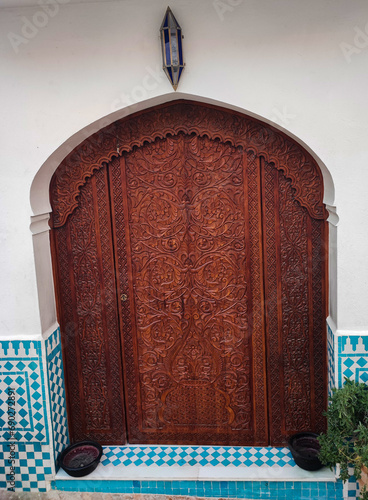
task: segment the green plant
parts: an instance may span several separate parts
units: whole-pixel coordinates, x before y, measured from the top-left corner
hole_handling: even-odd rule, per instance
[[[333,390],[333,394],[330,398],[330,403],[326,413],[328,427],[326,434],[322,434],[319,438],[321,449],[319,457],[323,464],[332,467],[339,464],[340,468],[340,478],[344,481],[348,480],[351,475],[348,468],[354,467],[354,475],[358,480],[361,476],[361,470],[362,466],[368,466],[368,386],[363,383],[357,383],[345,378],[345,383],[341,388]],[[368,500],[368,492],[364,486],[361,498],[363,500]]]

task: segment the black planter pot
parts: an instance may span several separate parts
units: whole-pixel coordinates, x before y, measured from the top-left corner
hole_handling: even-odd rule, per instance
[[[103,451],[102,447],[98,443],[90,441],[84,441],[68,446],[58,457],[58,463],[63,470],[69,475],[75,477],[82,477],[87,475],[94,471],[100,461]]]
[[[291,453],[296,464],[303,469],[309,471],[315,471],[321,469],[323,466],[318,457],[320,446],[318,439],[318,434],[310,432],[301,432],[290,437],[288,443]]]

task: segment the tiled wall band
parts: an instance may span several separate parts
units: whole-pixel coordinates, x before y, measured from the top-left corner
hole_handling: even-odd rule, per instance
[[[0,378],[0,389],[4,389],[10,383],[16,381],[19,416],[18,432],[17,436],[19,444],[18,460],[19,464],[17,488],[29,491],[41,491],[45,489],[47,480],[51,478],[51,462],[69,442],[66,416],[64,378],[61,353],[60,332],[58,328],[45,342],[47,361],[53,434],[54,450],[50,449],[50,437],[48,433],[45,390],[45,374],[42,369],[41,354],[41,341],[6,341],[1,343]],[[334,384],[337,367],[338,384],[342,385],[344,375],[366,383],[368,379],[368,338],[355,336],[338,337],[338,367],[334,363],[335,334],[328,327],[328,386],[330,393]],[[188,447],[182,447],[182,457],[178,451],[172,450],[172,455],[165,457],[166,464],[181,464],[188,459],[213,465],[231,463],[237,466],[276,463],[280,465],[288,463],[288,452],[281,449],[273,449],[272,454],[260,448],[236,450],[231,454],[215,455],[217,447],[212,447],[215,452],[204,457],[196,450],[188,451]],[[104,465],[121,460],[121,452],[125,463],[149,463],[150,455],[149,447],[141,447],[142,457],[137,457],[128,446],[124,451],[116,447],[106,447]],[[4,398],[0,399],[0,426],[3,442],[6,437],[6,427],[4,417]],[[195,487],[196,491],[206,491],[206,496],[215,496],[216,487],[208,492],[209,485],[201,486],[200,481]],[[350,499],[356,494],[356,483],[351,482],[344,487]],[[173,484],[171,490],[166,487],[170,494],[177,494],[183,484]],[[0,449],[0,467],[4,465],[4,456],[6,451],[3,445]],[[296,491],[299,487],[298,483],[288,483],[290,488]],[[231,488],[240,488],[239,483],[229,484],[229,495]],[[254,482],[247,484],[247,488],[260,487]],[[139,482],[140,491],[148,487],[143,482]],[[283,492],[278,490],[278,500]],[[220,496],[226,496],[226,491]]]
[[[257,466],[261,467],[266,465],[271,467],[275,465],[281,467],[287,465],[296,467],[288,448],[266,447],[233,447],[209,446],[128,446],[122,447],[114,446],[104,447],[104,454],[101,460],[102,465],[127,466],[131,465],[160,466],[188,466],[201,465],[241,467],[253,466]]]
[[[45,491],[48,483],[52,478],[50,439],[47,422],[48,414],[48,401],[46,395],[46,374],[44,373],[41,341],[14,340],[0,342],[0,437],[1,442],[0,451],[0,472],[2,479],[10,471],[9,464],[10,452],[9,443],[14,441],[15,462],[15,489],[26,491]],[[7,404],[8,387],[15,388],[15,435],[11,435],[11,428],[8,423]],[[0,487],[5,488],[10,485],[2,480]]]
[[[338,363],[339,385],[341,387],[345,377],[360,382],[368,383],[368,337],[353,335],[350,336],[338,336],[338,345],[339,359]]]
[[[332,330],[328,324],[327,329],[327,339],[328,361],[328,394],[332,396],[332,389],[336,386],[335,379],[335,360],[334,335]]]
[[[107,491],[111,492],[143,494],[154,494],[209,497],[258,499],[270,498],[280,500],[342,500],[342,484],[338,482],[308,482],[298,483],[294,482],[258,481],[137,481],[109,481],[107,487],[106,481],[96,480],[77,481],[75,482],[58,480],[55,485],[56,489],[67,491],[95,491],[102,492]]]
[[[338,364],[337,368],[338,376],[338,387],[340,387],[344,384],[345,377],[354,381],[368,383],[368,336],[350,335],[341,335],[337,337],[338,353]],[[345,482],[343,488],[343,492],[344,498],[356,498],[359,488],[358,484],[354,477],[350,477],[349,481]]]
[[[51,414],[53,433],[53,440],[55,461],[61,452],[69,443],[65,394],[64,377],[60,332],[59,327],[46,341],[46,351],[48,371],[51,410]]]

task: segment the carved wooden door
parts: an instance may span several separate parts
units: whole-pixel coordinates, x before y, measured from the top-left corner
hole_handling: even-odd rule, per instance
[[[247,157],[241,149],[202,137],[180,134],[174,137],[160,139],[124,155],[111,164],[112,201],[116,234],[116,255],[121,313],[124,348],[128,433],[130,442],[175,443],[194,443],[247,444],[267,442],[267,432],[265,424],[265,359],[261,288],[261,249],[259,236],[254,234],[260,222],[260,212],[256,197],[248,197],[248,189],[257,192],[257,176],[247,168]]]
[[[53,251],[59,315],[63,340],[70,426],[73,439],[93,438],[106,444],[139,443],[250,445],[283,444],[287,436],[299,430],[323,430],[322,413],[326,406],[325,288],[326,258],[325,210],[322,203],[322,179],[317,166],[305,152],[257,122],[238,114],[188,103],[173,103],[115,124],[87,141],[56,170],[51,189],[53,209]]]

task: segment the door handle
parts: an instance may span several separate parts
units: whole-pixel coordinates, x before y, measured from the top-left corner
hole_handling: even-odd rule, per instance
[[[127,294],[122,294],[121,297],[121,301],[123,302],[127,301],[128,297]]]

